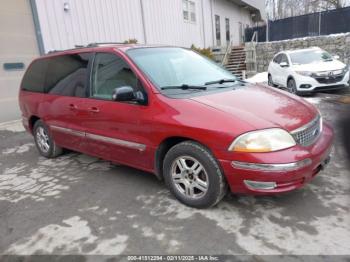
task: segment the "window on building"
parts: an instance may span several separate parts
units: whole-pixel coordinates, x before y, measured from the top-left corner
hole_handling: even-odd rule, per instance
[[[195,2],[193,1],[187,0],[183,0],[183,17],[185,21],[194,22],[196,22],[196,9]]]
[[[113,54],[107,53],[98,53],[95,58],[93,67],[92,80],[92,97],[104,99],[112,100],[113,93],[116,88],[124,86],[128,86],[132,87],[135,91],[139,91],[140,87],[137,78],[127,63],[121,58]]]
[[[226,40],[228,46],[230,42],[230,22],[229,18],[227,18],[225,19],[226,35]]]
[[[216,38],[216,42],[217,46],[221,46],[221,34],[220,21],[220,17],[219,15],[215,15],[215,22]]]

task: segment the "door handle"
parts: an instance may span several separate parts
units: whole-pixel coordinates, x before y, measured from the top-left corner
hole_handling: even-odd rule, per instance
[[[88,111],[92,113],[98,113],[101,111],[96,107],[91,107],[91,109],[90,107]]]
[[[76,110],[79,108],[77,106],[73,104],[69,104],[69,109],[72,110]]]

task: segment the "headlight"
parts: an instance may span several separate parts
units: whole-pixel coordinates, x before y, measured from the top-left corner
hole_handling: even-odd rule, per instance
[[[273,129],[268,129],[250,132],[242,135],[235,139],[233,143],[230,146],[228,150],[236,152],[249,152],[254,153],[267,152],[271,152],[289,148],[296,145],[294,138],[286,131],[282,129],[278,128],[271,128]]]
[[[347,66],[343,69],[343,72],[344,74],[348,72],[349,70],[349,65],[345,65]]]
[[[307,71],[296,71],[296,73],[304,76],[309,76],[313,75],[313,72]]]

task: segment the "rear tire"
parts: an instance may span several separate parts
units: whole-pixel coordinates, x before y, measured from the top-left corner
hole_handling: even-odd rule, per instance
[[[227,191],[227,185],[223,174],[216,160],[209,150],[198,143],[190,141],[186,141],[176,145],[170,149],[166,155],[163,163],[164,179],[166,184],[174,196],[182,203],[188,206],[196,208],[207,208],[216,205],[224,196]]]
[[[57,146],[52,137],[50,133],[48,128],[42,120],[37,120],[33,128],[33,133],[36,146],[38,150],[41,155],[47,158],[54,158],[62,154],[63,150],[61,147]]]

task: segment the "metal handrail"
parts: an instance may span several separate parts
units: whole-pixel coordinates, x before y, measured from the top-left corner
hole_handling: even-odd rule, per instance
[[[232,39],[229,43],[229,45],[227,46],[225,54],[222,60],[221,66],[222,65],[226,65],[227,63],[227,59],[229,54],[231,53],[232,49],[232,43],[233,45]]]
[[[251,41],[252,42],[256,42],[257,44],[258,40],[258,32],[256,31],[254,31]]]

